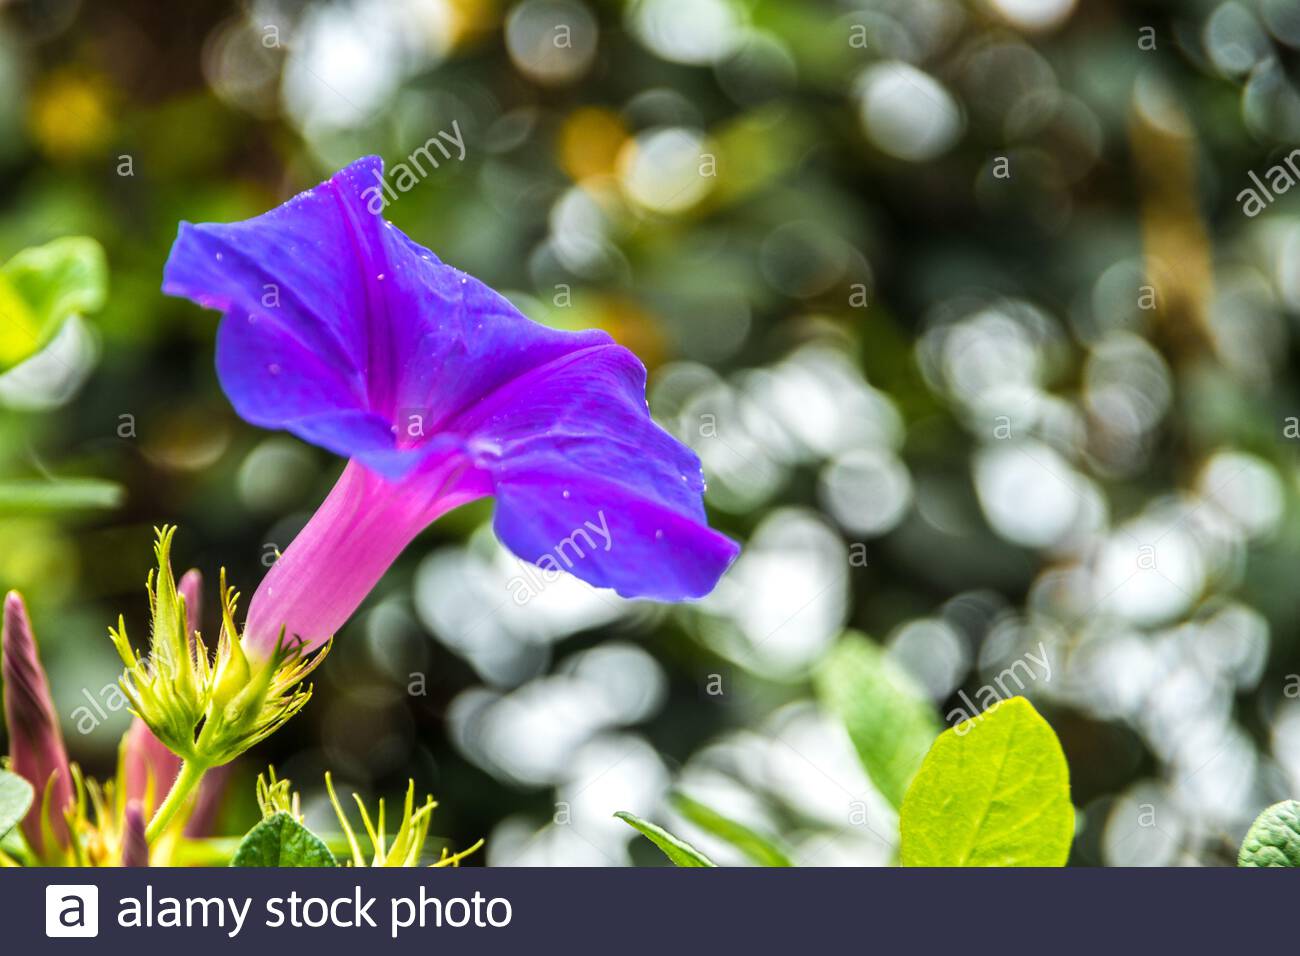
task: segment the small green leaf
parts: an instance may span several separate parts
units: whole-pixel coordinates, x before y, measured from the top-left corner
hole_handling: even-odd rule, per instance
[[[683,816],[701,828],[731,844],[760,866],[771,867],[787,867],[793,865],[786,853],[770,839],[746,826],[729,818],[681,793],[672,796],[672,804]]]
[[[614,814],[640,832],[659,848],[676,867],[715,867],[714,863],[689,844],[674,836],[662,828],[625,811],[619,811]]]
[[[0,770],[0,838],[5,835],[24,819],[34,800],[34,791],[28,782],[18,775],[8,771]]]
[[[96,310],[103,306],[107,290],[107,268],[103,248],[91,238],[69,237],[21,251],[0,268],[0,371],[13,367],[43,349],[70,317]]]
[[[829,653],[813,679],[820,702],[843,721],[861,761],[874,785],[896,808],[901,805],[908,786],[941,728],[933,707],[919,684],[883,648],[856,632],[848,632]]]
[[[1269,806],[1253,822],[1242,843],[1239,853],[1238,866],[1267,868],[1290,867],[1300,867],[1300,802],[1289,800]]]
[[[903,866],[932,867],[1023,866],[1063,866],[1068,858],[1074,830],[1074,810],[1070,800],[1068,767],[1055,732],[1026,699],[1015,696],[944,732],[935,742],[907,793],[900,812],[900,859]]]
[[[16,480],[0,481],[0,515],[35,515],[69,511],[110,509],[119,507],[124,498],[124,489],[116,483],[95,479],[61,479],[57,480]]]
[[[234,867],[337,867],[337,862],[325,843],[288,813],[278,812],[259,823],[246,834],[236,851],[230,865]]]

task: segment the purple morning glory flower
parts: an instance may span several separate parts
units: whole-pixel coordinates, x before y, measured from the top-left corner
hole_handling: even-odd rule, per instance
[[[494,528],[501,541],[518,556],[628,596],[678,601],[708,594],[739,551],[736,543],[708,527],[702,501],[704,482],[698,457],[651,421],[645,397],[646,370],[634,355],[601,331],[564,332],[533,323],[486,285],[441,261],[368,208],[367,193],[381,177],[381,161],[367,156],[265,215],[234,224],[182,224],[166,266],[163,290],[222,312],[215,359],[221,383],[237,412],[256,426],[284,430],[350,459],[336,487],[266,576],[251,602],[246,630],[254,645],[271,648],[282,626],[314,648],[339,628],[408,543],[434,519],[465,502],[489,495],[496,497]]]

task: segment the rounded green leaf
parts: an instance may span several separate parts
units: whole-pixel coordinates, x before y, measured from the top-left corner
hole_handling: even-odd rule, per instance
[[[941,734],[925,759],[902,804],[900,815],[900,859],[903,866],[956,867],[999,866],[1063,866],[1068,858],[1074,830],[1074,810],[1070,799],[1068,766],[1055,733],[1027,700],[1015,696]]]
[[[905,792],[941,727],[930,701],[918,683],[877,644],[852,631],[836,644],[815,674],[816,693],[823,706],[841,719],[873,784],[896,808],[901,805]]]
[[[290,813],[278,812],[256,825],[242,840],[230,864],[234,867],[334,867],[338,865],[333,855],[323,841],[301,824]]]
[[[1248,831],[1239,851],[1238,863],[1239,867],[1300,867],[1300,802],[1290,800],[1271,805],[1257,817]]]
[[[84,237],[68,237],[21,251],[0,268],[0,371],[18,364],[43,349],[70,317],[102,308],[107,292],[107,265],[102,247],[92,239]]]
[[[2,837],[24,819],[34,800],[34,790],[25,779],[9,771],[0,770],[0,837]]]

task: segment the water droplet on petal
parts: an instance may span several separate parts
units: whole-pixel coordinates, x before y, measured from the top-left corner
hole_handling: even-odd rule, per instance
[[[663,530],[658,528],[655,532],[655,540],[662,540],[663,536]]]
[[[219,262],[223,260],[223,254],[220,252],[215,252],[215,259]]]
[[[379,273],[376,277],[377,281],[383,281],[385,278],[385,274],[383,273]]]
[[[273,376],[281,374],[281,365],[274,363],[268,365],[268,372]]]
[[[562,497],[565,499],[569,499],[571,496],[571,492],[566,488],[562,493]]]

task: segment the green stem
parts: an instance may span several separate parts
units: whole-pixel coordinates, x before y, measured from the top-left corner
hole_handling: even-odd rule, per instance
[[[153,843],[167,828],[208,769],[206,765],[190,760],[182,761],[180,770],[167,796],[158,808],[146,831],[146,839],[149,844]]]

